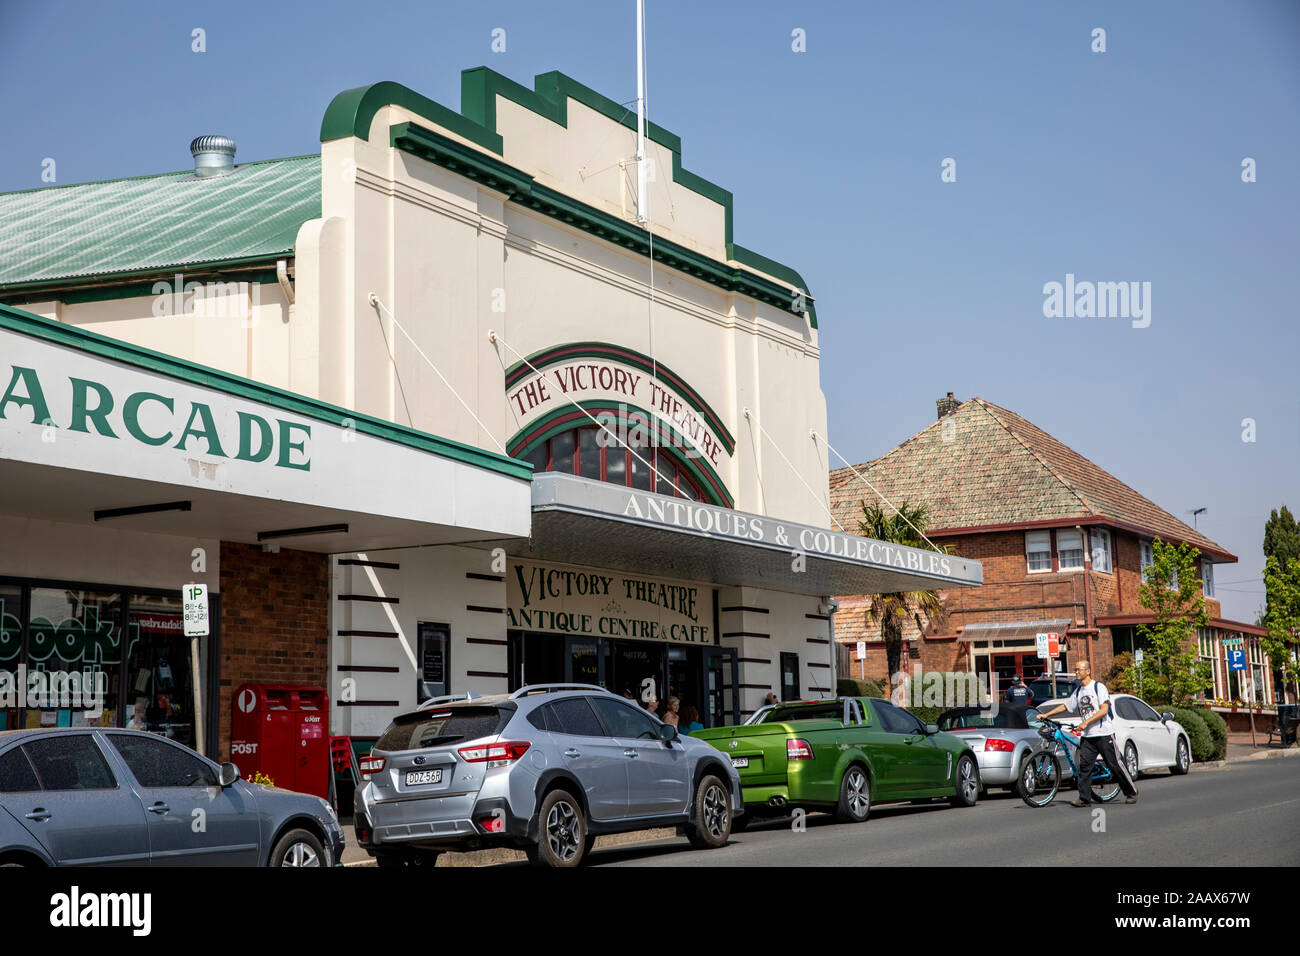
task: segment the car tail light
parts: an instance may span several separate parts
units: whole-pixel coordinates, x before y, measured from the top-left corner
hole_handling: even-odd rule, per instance
[[[484,818],[480,821],[480,825],[485,832],[490,833],[501,833],[505,831],[505,821],[504,816],[498,814],[494,814]]]
[[[365,756],[359,762],[359,770],[362,775],[368,775],[378,773],[382,771],[386,764],[386,758],[379,756]]]
[[[814,759],[813,750],[809,742],[803,739],[787,739],[787,756],[788,760],[809,760]]]
[[[469,763],[486,763],[489,768],[505,766],[521,757],[531,747],[529,742],[500,742],[491,744],[461,748],[457,751],[462,759]]]
[[[990,738],[986,740],[984,750],[989,751],[1011,752],[1016,748],[1013,742],[997,738]]]

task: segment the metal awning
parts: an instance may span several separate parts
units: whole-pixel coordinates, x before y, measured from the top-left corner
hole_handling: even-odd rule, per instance
[[[537,560],[614,569],[716,585],[748,586],[809,595],[864,594],[974,586],[982,584],[982,568],[978,561],[878,541],[793,522],[557,473],[535,474],[532,486],[532,534],[529,547],[516,554]]]
[[[1069,619],[1054,619],[1031,621],[978,623],[966,625],[958,639],[958,643],[971,643],[998,640],[1034,640],[1037,633],[1044,632],[1056,632],[1063,636],[1066,630],[1073,622]]]

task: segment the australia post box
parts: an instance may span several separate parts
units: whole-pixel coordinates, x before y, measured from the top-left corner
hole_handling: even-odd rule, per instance
[[[237,688],[232,700],[231,760],[237,765],[245,779],[250,779],[259,771],[272,780],[277,787],[320,796],[329,800],[330,762],[328,727],[328,699],[324,688],[260,683],[244,683]]]

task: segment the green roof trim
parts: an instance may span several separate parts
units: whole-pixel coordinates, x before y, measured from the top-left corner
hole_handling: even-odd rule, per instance
[[[485,66],[463,70],[461,80],[461,112],[455,112],[395,82],[387,81],[342,92],[328,106],[321,126],[321,142],[352,136],[366,140],[375,115],[387,105],[399,106],[433,122],[498,155],[503,155],[503,139],[497,131],[496,103],[498,94],[566,128],[569,97],[634,130],[636,116],[627,108],[557,71],[536,75],[533,91]],[[725,247],[730,260],[768,274],[801,290],[811,326],[817,328],[816,310],[806,284],[797,271],[737,245],[733,241],[733,193],[685,169],[681,163],[681,138],[652,122],[647,124],[647,138],[670,150],[673,156],[672,181],[723,206]],[[785,311],[801,315],[787,289]],[[419,128],[414,124],[397,124],[402,127]],[[668,240],[656,239],[655,246]]]
[[[797,305],[802,304],[808,309],[814,328],[816,324],[809,299],[800,303],[788,288],[762,276],[709,257],[665,238],[655,237],[652,250],[651,233],[639,226],[536,182],[527,173],[480,153],[434,131],[407,122],[393,126],[390,131],[390,145],[507,194],[513,201],[647,257],[653,250],[654,260],[725,290],[738,292],[797,315],[803,315]]]
[[[522,480],[531,481],[532,467],[529,463],[413,429],[152,350],[68,325],[0,304],[0,328],[170,377],[191,385],[209,388],[339,427],[347,420],[353,421],[356,432]]]

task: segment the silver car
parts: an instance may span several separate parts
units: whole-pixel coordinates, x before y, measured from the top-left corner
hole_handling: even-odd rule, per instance
[[[523,849],[533,863],[562,867],[578,865],[598,835],[675,825],[696,847],[721,847],[729,839],[733,814],[743,812],[739,778],[726,757],[706,742],[686,737],[627,700],[593,685],[568,684],[524,687],[512,694],[463,700],[435,700],[395,719],[360,764],[364,783],[356,792],[354,824],[358,842],[383,866],[432,866],[441,851],[503,846]]]
[[[242,782],[233,763],[218,765],[172,740],[141,731],[105,727],[0,731],[0,866],[109,865],[198,866],[340,866],[345,839],[331,806],[321,798]]]
[[[978,761],[981,782],[987,786],[999,786],[1015,790],[1024,761],[1032,753],[1052,746],[1038,734],[1037,709],[1003,704],[994,715],[978,707],[955,708],[940,715],[938,725],[941,731],[959,737],[970,746]],[[1062,780],[1069,780],[1072,775],[1069,762],[1057,753]]]

